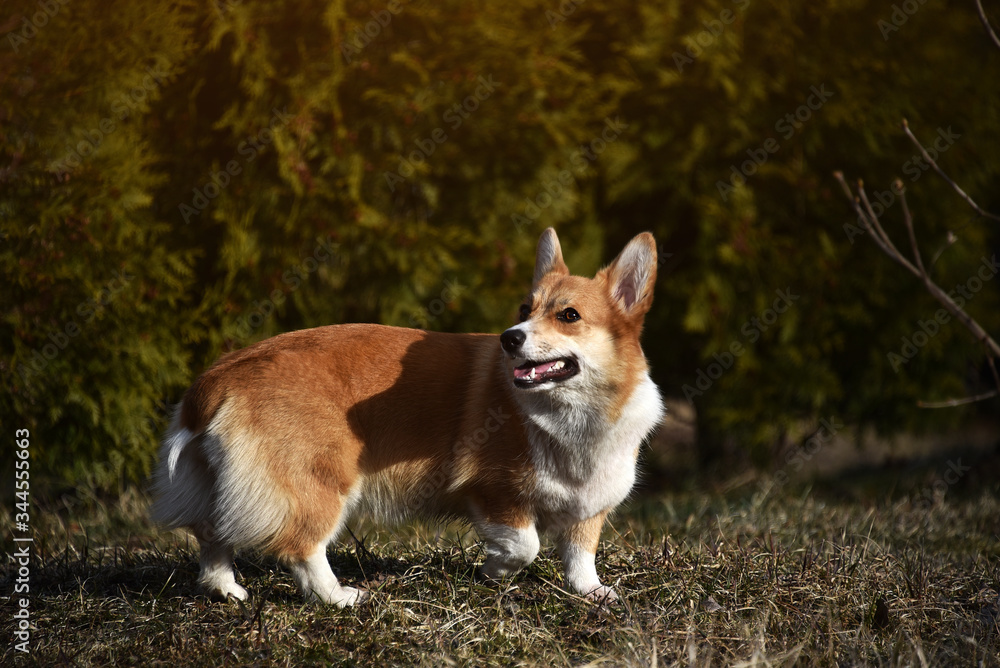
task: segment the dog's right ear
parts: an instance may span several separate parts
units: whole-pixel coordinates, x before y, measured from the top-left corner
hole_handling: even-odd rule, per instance
[[[568,276],[569,271],[563,259],[559,241],[554,229],[549,227],[542,234],[539,240],[536,253],[536,261],[533,280],[533,285],[537,286],[543,277],[552,272]]]

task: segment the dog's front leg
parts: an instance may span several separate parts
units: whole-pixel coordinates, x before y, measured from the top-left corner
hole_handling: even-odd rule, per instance
[[[533,523],[523,527],[510,526],[505,523],[477,522],[477,530],[485,543],[486,559],[479,572],[488,579],[497,580],[515,573],[532,562],[536,556],[540,546],[538,534]]]
[[[575,524],[566,529],[558,536],[557,543],[559,553],[564,565],[567,585],[570,589],[592,601],[600,603],[609,603],[617,600],[618,596],[611,588],[602,584],[596,571],[595,558],[601,531],[607,513],[605,512]]]

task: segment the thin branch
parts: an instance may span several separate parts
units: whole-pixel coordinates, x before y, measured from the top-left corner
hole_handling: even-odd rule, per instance
[[[863,183],[859,180],[859,190],[864,198],[868,213],[861,208],[862,200],[853,193],[840,171],[835,171],[834,176],[841,185],[845,195],[851,203],[859,219],[870,233],[873,240],[883,252],[918,276],[917,271],[898,251],[881,228],[877,218],[874,214],[861,187]]]
[[[858,192],[868,214],[872,226],[879,237],[883,242],[885,247],[889,248],[894,259],[915,274],[917,270],[909,262],[899,251],[891,239],[884,230],[881,225],[877,216],[874,212],[863,186],[863,181],[858,180]]]
[[[981,21],[988,35],[996,46],[1000,49],[1000,40],[990,24],[980,0],[975,0],[976,7]]]
[[[970,397],[951,399],[939,402],[919,401],[917,403],[918,407],[925,408],[946,408],[969,404],[990,399],[1000,395],[996,389],[991,391]]]
[[[916,239],[913,224],[912,218],[905,195],[905,188],[902,183],[898,178],[895,183],[896,183],[900,198],[904,217],[904,222],[906,226],[914,259],[918,270],[925,283],[929,280]]]
[[[989,399],[1000,395],[1000,376],[995,365],[993,355],[987,350],[986,357],[997,389],[993,390],[970,397],[951,399],[938,402],[933,402],[918,400],[917,405],[923,408],[942,408],[951,407],[968,404]]]
[[[845,195],[851,203],[859,219],[865,227],[866,231],[874,233],[874,228],[869,221],[866,213],[861,209],[860,200],[853,192],[845,180],[842,172],[838,170],[833,172],[833,175],[840,184]],[[876,244],[877,242],[882,249],[883,245],[881,238],[875,238]],[[859,184],[863,183],[859,179]]]
[[[991,391],[970,397],[960,398],[937,402],[921,401],[917,402],[918,407],[925,408],[946,408],[969,404],[993,398],[1000,394],[996,389]]]
[[[990,367],[995,384],[997,387],[998,391],[1000,391],[1000,376],[995,365],[993,356],[987,352],[987,360]]]
[[[989,353],[1000,358],[1000,346],[971,316],[955,303],[951,297],[927,276],[922,277],[927,288],[931,293],[949,312],[966,326],[977,340],[985,345],[989,349]]]
[[[844,188],[845,194],[852,203],[855,210],[875,231],[870,236],[885,253],[923,281],[929,292],[957,319],[970,330],[976,340],[984,344],[988,350],[988,355],[1000,358],[1000,345],[966,312],[924,272],[919,269],[902,256],[882,229],[868,202],[863,190],[859,190],[868,210],[867,214],[862,211],[859,203],[844,180],[842,173],[838,171],[833,174]]]
[[[969,195],[950,178],[946,174],[929,154],[924,147],[911,131],[908,126],[907,120],[903,118],[902,126],[905,133],[921,152],[922,156],[934,169],[956,192],[961,197],[981,216],[1000,222],[1000,216],[995,215],[985,211],[974,202]]]
[[[881,225],[865,192],[863,182],[859,180],[857,196],[846,183],[842,172],[836,171],[834,175],[861,221],[871,234],[869,235],[884,253],[919,278],[934,298],[938,300],[952,316],[959,320],[986,349],[986,355],[997,389],[971,397],[952,399],[941,402],[918,401],[918,406],[925,408],[938,408],[958,406],[988,399],[1000,395],[1000,378],[994,361],[994,357],[1000,357],[1000,345],[942,289],[931,279],[925,268],[916,238],[912,217],[905,194],[905,188],[898,178],[894,183],[902,204],[903,216],[915,264],[910,262],[896,247]],[[935,170],[980,216],[1000,221],[1000,217],[982,210],[960,187],[945,174],[909,129],[907,122],[904,118],[902,125],[905,133],[918,148],[924,158]],[[976,1],[980,16],[995,42],[1000,48],[1000,42],[990,27],[980,4]],[[946,244],[932,258],[932,266],[946,248],[958,240],[950,230]]]
[[[930,263],[931,267],[935,265],[945,250],[949,248],[957,242],[958,238],[953,232],[949,230],[946,239],[946,241],[933,256]]]

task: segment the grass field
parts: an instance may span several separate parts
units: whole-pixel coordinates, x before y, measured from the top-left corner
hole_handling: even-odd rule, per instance
[[[606,533],[598,557],[598,571],[624,598],[609,609],[590,604],[562,590],[561,568],[549,544],[528,571],[497,587],[476,581],[473,565],[482,557],[474,534],[461,526],[438,528],[417,525],[394,531],[358,524],[353,527],[362,544],[347,539],[330,552],[340,578],[372,589],[373,601],[357,609],[343,610],[303,602],[290,576],[272,558],[240,554],[236,566],[252,597],[247,604],[214,602],[194,591],[198,560],[194,541],[179,533],[158,533],[145,518],[147,500],[135,491],[109,501],[77,492],[33,503],[34,557],[30,573],[31,654],[13,650],[11,615],[5,612],[3,665],[381,665],[751,665],[1000,666],[1000,465],[995,451],[961,460],[970,469],[948,488],[935,484],[950,469],[944,458],[779,485],[775,476],[744,475],[727,480],[675,479],[662,490],[642,492],[623,508]],[[11,591],[16,569],[8,557],[1,577],[5,596]]]

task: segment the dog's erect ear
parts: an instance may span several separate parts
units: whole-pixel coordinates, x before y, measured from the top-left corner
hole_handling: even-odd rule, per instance
[[[654,237],[646,231],[633,238],[610,265],[604,270],[612,299],[627,316],[643,315],[650,309],[657,272],[657,252]]]
[[[539,240],[537,248],[533,284],[537,285],[544,276],[552,272],[565,275],[570,274],[563,260],[560,243],[554,229],[550,227],[543,232]]]

